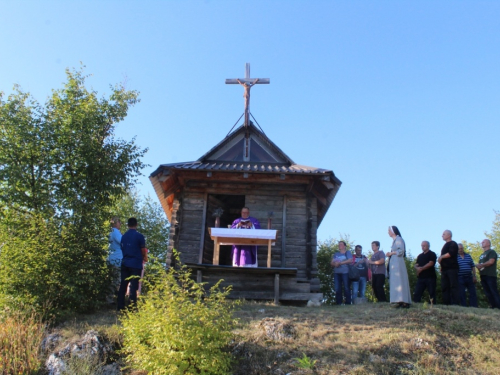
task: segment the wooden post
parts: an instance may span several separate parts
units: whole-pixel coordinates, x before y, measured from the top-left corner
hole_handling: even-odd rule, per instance
[[[279,304],[279,273],[277,273],[275,274],[274,287],[274,302],[275,304]]]
[[[268,250],[267,267],[270,268],[271,266],[271,246],[272,242],[270,241],[269,240],[268,246]],[[271,229],[272,220],[273,212],[268,212],[268,218],[267,229]]]
[[[287,209],[287,195],[284,195],[283,198],[283,214],[282,212],[283,218],[281,238],[282,239],[281,250],[281,267],[284,268],[286,267],[286,239],[287,233],[286,229],[287,223],[287,217],[286,213]]]
[[[204,202],[203,213],[201,229],[200,242],[199,254],[198,263],[203,263],[203,256],[205,239],[206,223],[207,210],[208,200],[208,195],[206,192],[204,195]]]

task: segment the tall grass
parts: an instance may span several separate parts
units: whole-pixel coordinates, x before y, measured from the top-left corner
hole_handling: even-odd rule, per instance
[[[0,374],[4,375],[19,374],[28,375],[37,373],[41,366],[42,362],[40,354],[41,343],[44,335],[45,327],[38,315],[34,313],[27,314],[20,312],[11,313],[0,316]]]

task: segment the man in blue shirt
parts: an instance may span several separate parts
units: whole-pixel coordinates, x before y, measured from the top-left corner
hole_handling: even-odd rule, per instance
[[[121,242],[121,247],[123,255],[121,266],[121,282],[118,297],[118,310],[123,310],[125,307],[125,295],[130,282],[130,301],[135,304],[137,300],[137,292],[140,278],[143,266],[143,262],[147,262],[147,251],[144,236],[137,231],[137,218],[129,218],[127,225],[129,229],[122,237]]]
[[[459,267],[458,280],[460,300],[460,305],[467,307],[467,302],[466,289],[469,293],[469,305],[472,307],[478,307],[477,297],[475,285],[476,281],[477,281],[474,261],[470,255],[464,252],[464,248],[462,243],[458,243],[458,256],[457,258]]]
[[[113,305],[114,299],[117,295],[120,285],[121,280],[120,278],[122,257],[121,242],[122,235],[120,231],[121,226],[121,222],[119,217],[116,216],[112,218],[111,223],[112,228],[108,238],[109,246],[109,254],[107,260],[110,267],[110,271],[112,276],[112,281],[110,287],[110,293],[107,297],[108,302]]]
[[[122,235],[120,231],[121,225],[120,217],[114,216],[111,221],[112,228],[108,238],[109,245],[109,249],[108,262],[113,266],[120,267],[122,259],[121,241]]]

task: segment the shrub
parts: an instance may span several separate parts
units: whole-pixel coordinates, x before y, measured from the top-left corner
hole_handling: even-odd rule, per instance
[[[14,311],[0,317],[0,374],[35,374],[41,366],[42,361],[40,356],[41,344],[44,335],[45,329],[44,325],[38,315],[34,313],[27,314],[22,312]]]
[[[226,298],[231,288],[220,289],[220,281],[206,292],[203,284],[196,283],[191,277],[190,271],[184,266],[176,270],[172,268],[165,272],[158,263],[155,271],[146,281],[148,293],[139,298],[137,308],[126,313],[121,318],[124,339],[122,353],[126,355],[126,359],[131,365],[154,375],[166,374],[170,375],[181,374],[228,374],[231,366],[231,355],[226,349],[232,336],[231,331],[235,322],[232,317],[235,302],[229,302]]]
[[[110,274],[105,262],[105,252],[96,240],[92,247],[82,248],[71,234],[72,228],[60,225],[54,220],[45,220],[37,214],[27,215],[8,212],[0,222],[0,243],[2,247],[0,251],[0,305],[8,306],[29,305],[44,314],[44,318],[60,317],[73,311],[86,312],[94,309],[104,301],[110,282]]]

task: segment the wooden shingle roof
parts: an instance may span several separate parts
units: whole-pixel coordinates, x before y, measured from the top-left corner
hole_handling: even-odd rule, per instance
[[[241,126],[233,132],[229,134],[221,141],[196,161],[180,162],[160,165],[150,176],[150,180],[167,215],[171,209],[172,194],[180,189],[178,176],[194,172],[205,172],[206,177],[216,173],[228,173],[228,177],[234,173],[241,173],[264,177],[269,175],[282,180],[289,176],[303,179],[307,176],[313,177],[314,183],[311,187],[312,191],[318,198],[321,207],[318,211],[318,226],[326,213],[340,187],[341,183],[332,170],[301,165],[297,164],[261,131],[251,123],[248,127]]]

